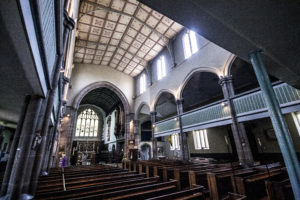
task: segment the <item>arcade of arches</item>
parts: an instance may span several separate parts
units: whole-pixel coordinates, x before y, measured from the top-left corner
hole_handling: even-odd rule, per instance
[[[203,184],[204,190],[197,195],[209,195],[210,199],[230,198],[229,192],[255,199],[249,191],[242,193],[236,180],[247,182],[244,176],[257,175],[251,181],[259,180],[260,198],[270,198],[270,192],[265,192],[265,183],[286,189],[289,196],[281,199],[300,198],[300,102],[299,71],[288,65],[292,62],[299,63],[298,57],[291,53],[285,57],[270,50],[276,41],[247,43],[257,38],[264,41],[263,34],[251,35],[253,31],[245,35],[246,41],[235,35],[239,30],[232,31],[222,25],[229,23],[205,12],[206,19],[198,15],[193,5],[201,11],[202,7],[192,0],[184,4],[190,12],[177,16],[171,8],[165,8],[171,3],[145,0],[67,0],[32,2],[28,0],[6,0],[0,3],[1,40],[0,45],[0,165],[1,196],[5,199],[20,199],[24,198],[51,199],[57,194],[57,198],[68,199],[84,197],[83,191],[97,182],[104,173],[119,173],[120,181],[132,172],[125,171],[111,172],[117,169],[110,166],[122,166],[136,172],[145,173],[145,177],[162,176],[156,183],[179,177],[168,177],[172,171],[188,169],[194,173],[185,170],[191,189],[193,185],[191,174],[195,173],[195,184]],[[231,183],[220,181],[219,194],[205,180],[212,174],[221,179],[228,167],[234,172],[241,173],[239,179],[230,175]],[[137,186],[115,183],[112,174],[105,183],[129,190]],[[114,193],[116,199],[126,198],[117,192],[101,186],[97,195],[105,195],[106,190]],[[230,35],[238,40],[229,44],[219,39]],[[198,181],[197,177],[204,166],[205,182]],[[220,19],[211,29],[207,25],[210,18]],[[208,21],[200,25],[191,22],[187,17],[195,20],[200,19]],[[93,171],[98,168],[104,170],[101,175],[96,174],[92,181]],[[179,181],[179,188],[187,189],[185,181]],[[181,2],[176,1],[173,6],[176,11],[180,8]],[[77,182],[80,176],[90,186]],[[291,40],[282,42],[282,52],[286,43],[292,44]],[[282,12],[299,6],[281,8]],[[245,57],[245,50],[251,47],[251,51]],[[55,185],[57,181],[63,183],[63,187]],[[68,190],[78,191],[69,196]],[[152,183],[150,179],[142,187]],[[262,47],[266,53],[257,50]],[[90,196],[93,189],[87,189]],[[175,195],[168,192],[160,194]],[[295,35],[300,36],[295,28]],[[235,30],[241,27],[233,26]]]

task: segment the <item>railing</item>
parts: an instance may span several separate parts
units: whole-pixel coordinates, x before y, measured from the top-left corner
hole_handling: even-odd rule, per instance
[[[233,99],[233,102],[237,116],[242,115],[246,113],[253,112],[267,108],[266,105],[263,95],[261,91],[256,91],[256,92],[249,94],[245,96],[241,96]],[[287,104],[294,103],[299,103],[300,97],[300,91],[290,86],[285,83],[283,83],[273,87],[277,98],[280,105],[283,106]]]
[[[195,110],[195,111],[183,114],[182,119],[182,123],[184,128],[189,126],[191,125],[204,123],[205,122],[214,121],[218,119],[224,119],[229,117],[230,115],[230,111],[228,106],[223,106],[220,102],[219,104],[213,105],[212,106],[201,109]]]
[[[167,131],[167,132],[171,132],[174,131],[172,132],[179,130],[179,122],[176,117],[175,115],[174,117],[164,120],[160,122],[157,122],[155,125],[154,130],[155,134],[162,134]]]
[[[222,105],[222,101],[209,105],[187,112],[182,115],[182,123],[183,129],[189,129],[187,128],[196,126],[203,124],[207,124],[221,121],[225,120],[230,119],[230,113],[229,106]],[[250,113],[253,114],[257,113],[261,111],[266,112],[267,108],[263,95],[261,91],[257,89],[246,93],[238,95],[232,99],[235,110],[238,117],[243,116]],[[281,83],[273,86],[275,93],[281,107],[290,106],[300,104],[300,91],[290,86],[285,83]],[[179,130],[179,121],[174,117],[156,123],[154,130],[156,135],[164,135],[173,133]]]

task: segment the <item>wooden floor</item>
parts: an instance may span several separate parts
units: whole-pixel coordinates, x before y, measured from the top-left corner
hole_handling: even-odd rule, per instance
[[[285,168],[278,163],[274,163],[267,166],[263,165],[259,165],[246,169],[235,163],[214,163],[202,162],[184,163],[179,161],[167,160],[155,160],[151,161],[144,161],[134,162],[130,161],[124,162],[122,166],[117,167],[105,165],[83,166],[51,169],[49,176],[40,177],[37,193],[34,199],[140,199],[159,199],[163,200],[170,199],[211,199],[215,200],[222,199],[284,199],[293,199],[292,191]]]

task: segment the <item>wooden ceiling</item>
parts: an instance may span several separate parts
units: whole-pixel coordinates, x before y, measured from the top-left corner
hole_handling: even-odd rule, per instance
[[[80,6],[78,24],[78,36],[76,40],[74,59],[74,63],[84,63],[109,66],[133,77],[139,74],[147,66],[147,62],[154,58],[168,43],[170,39],[176,35],[183,27],[179,24],[150,8],[134,0],[82,0]]]

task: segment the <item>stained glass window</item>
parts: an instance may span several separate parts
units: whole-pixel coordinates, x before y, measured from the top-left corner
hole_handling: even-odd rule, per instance
[[[97,137],[98,133],[98,127],[99,119],[96,113],[92,109],[88,108],[89,109],[86,109],[79,114],[77,118],[76,129],[75,136],[78,137]]]

